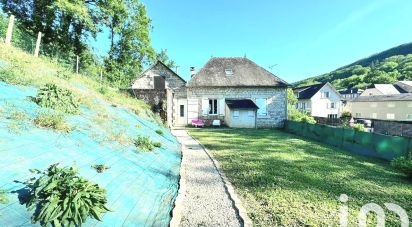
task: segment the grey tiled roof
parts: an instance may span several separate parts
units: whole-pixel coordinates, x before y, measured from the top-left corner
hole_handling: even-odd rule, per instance
[[[402,93],[404,94],[387,95],[383,95],[365,96],[360,96],[353,100],[352,102],[371,102],[390,101],[412,101],[412,93]]]
[[[214,57],[209,60],[204,67],[189,80],[187,84],[188,87],[284,87],[289,86],[289,84],[252,61],[244,57]],[[232,70],[233,74],[231,75],[226,75],[225,70],[227,69]]]

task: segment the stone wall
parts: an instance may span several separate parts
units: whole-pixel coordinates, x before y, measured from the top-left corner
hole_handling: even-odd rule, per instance
[[[266,98],[268,101],[267,112],[267,116],[257,116],[257,127],[264,128],[283,127],[285,121],[287,117],[287,93],[285,88],[278,88],[246,87],[231,88],[227,87],[217,88],[207,88],[187,88],[187,99],[198,99],[199,105],[198,113],[200,118],[208,120],[219,119],[224,121],[224,115],[204,116],[202,114],[202,99],[206,98],[209,99],[250,99],[254,101],[258,98]]]

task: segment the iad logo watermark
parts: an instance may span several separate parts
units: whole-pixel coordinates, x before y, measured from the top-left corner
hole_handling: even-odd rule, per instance
[[[375,203],[368,203],[361,207],[358,218],[359,227],[366,227],[367,217],[367,213],[373,212],[377,214],[377,227],[385,227],[385,213],[383,208]],[[406,211],[400,206],[396,204],[390,203],[384,203],[384,206],[389,210],[395,213],[399,216],[401,223],[401,227],[409,227],[409,219]],[[349,215],[347,202],[349,198],[346,194],[341,194],[339,199],[343,204],[340,209],[340,227],[348,227],[348,219]]]

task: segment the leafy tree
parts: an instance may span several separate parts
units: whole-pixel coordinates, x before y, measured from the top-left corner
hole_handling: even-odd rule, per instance
[[[161,61],[165,64],[170,68],[172,69],[176,67],[176,65],[175,61],[171,60],[168,56],[167,53],[167,49],[162,49],[157,55],[157,59]]]
[[[315,119],[307,113],[297,110],[295,106],[298,101],[298,100],[294,93],[292,89],[288,89],[287,91],[288,109],[288,119],[293,121],[304,122],[314,124],[316,123]]]

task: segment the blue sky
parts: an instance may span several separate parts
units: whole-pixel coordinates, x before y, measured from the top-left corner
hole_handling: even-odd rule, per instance
[[[189,79],[189,67],[194,66],[198,69],[202,67],[211,56],[246,56],[260,65],[268,69],[272,66],[272,72],[289,82],[293,82],[309,77],[325,73],[364,57],[395,46],[412,41],[412,0],[351,0],[339,1],[321,0],[307,1],[301,0],[279,1],[267,0],[253,1],[239,0],[235,1],[213,0],[199,0],[195,1],[179,0],[168,1],[154,0],[141,0],[147,7],[148,13],[152,20],[153,30],[151,34],[153,47],[157,50],[167,49],[170,57],[177,62],[179,74],[185,79]],[[108,45],[101,36],[97,44],[102,51]]]

